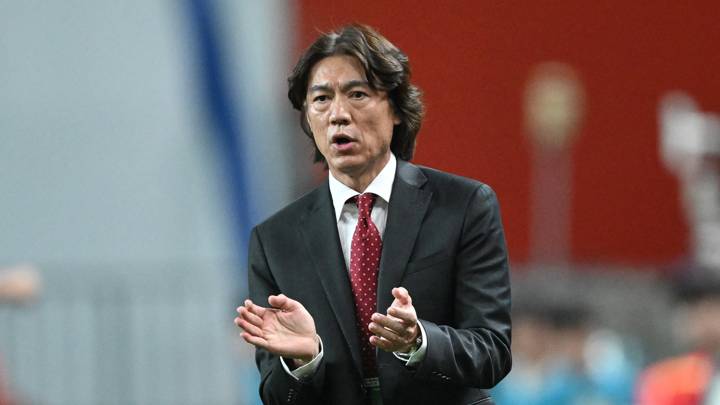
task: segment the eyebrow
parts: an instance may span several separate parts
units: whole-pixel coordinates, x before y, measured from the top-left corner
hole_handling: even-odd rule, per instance
[[[370,88],[369,82],[365,80],[351,80],[344,83],[340,86],[340,90],[343,92],[347,91],[352,88],[358,86]],[[323,91],[330,92],[332,89],[330,85],[326,83],[318,84],[310,86],[308,92]]]

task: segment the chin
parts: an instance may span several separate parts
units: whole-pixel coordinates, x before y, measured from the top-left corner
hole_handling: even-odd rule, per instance
[[[339,156],[332,159],[328,161],[330,166],[341,172],[350,174],[355,172],[364,166],[365,162],[361,161],[357,156]]]

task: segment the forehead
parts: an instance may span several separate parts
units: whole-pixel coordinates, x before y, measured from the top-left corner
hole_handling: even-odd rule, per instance
[[[333,55],[322,59],[313,66],[309,74],[308,84],[308,88],[313,85],[322,84],[338,85],[351,80],[366,80],[366,75],[362,65],[356,57],[345,55]]]

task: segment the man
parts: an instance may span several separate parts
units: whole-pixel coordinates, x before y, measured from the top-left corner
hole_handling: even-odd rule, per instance
[[[328,182],[281,210],[253,230],[249,251],[249,276],[250,298],[238,310],[237,325],[243,329],[242,338],[257,347],[256,358],[261,375],[260,395],[265,403],[330,404],[493,404],[486,390],[501,380],[510,370],[510,294],[507,254],[498,205],[492,189],[482,183],[410,164],[423,113],[419,90],[409,82],[410,71],[406,55],[379,34],[366,26],[348,26],[337,32],[322,35],[304,52],[289,79],[289,99],[301,113],[301,126],[316,144],[316,161],[324,162],[329,170]]]

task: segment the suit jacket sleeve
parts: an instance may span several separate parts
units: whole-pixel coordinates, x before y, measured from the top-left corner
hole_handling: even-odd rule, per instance
[[[298,381],[288,374],[283,368],[279,356],[257,347],[256,352],[256,362],[261,375],[260,396],[264,404],[310,404],[319,403],[318,394],[322,386],[325,372],[324,361],[321,362],[312,378]],[[251,300],[259,305],[267,306],[267,299],[269,295],[281,293],[270,271],[264,251],[259,229],[256,227],[252,232],[249,245],[248,265],[248,275],[249,291]]]
[[[507,251],[498,202],[491,188],[481,183],[472,195],[467,206],[455,260],[454,298],[453,321],[451,325],[439,325],[429,321],[420,320],[425,328],[428,344],[426,355],[416,370],[415,378],[426,379],[482,388],[490,388],[499,382],[511,369],[510,334],[510,287]]]

